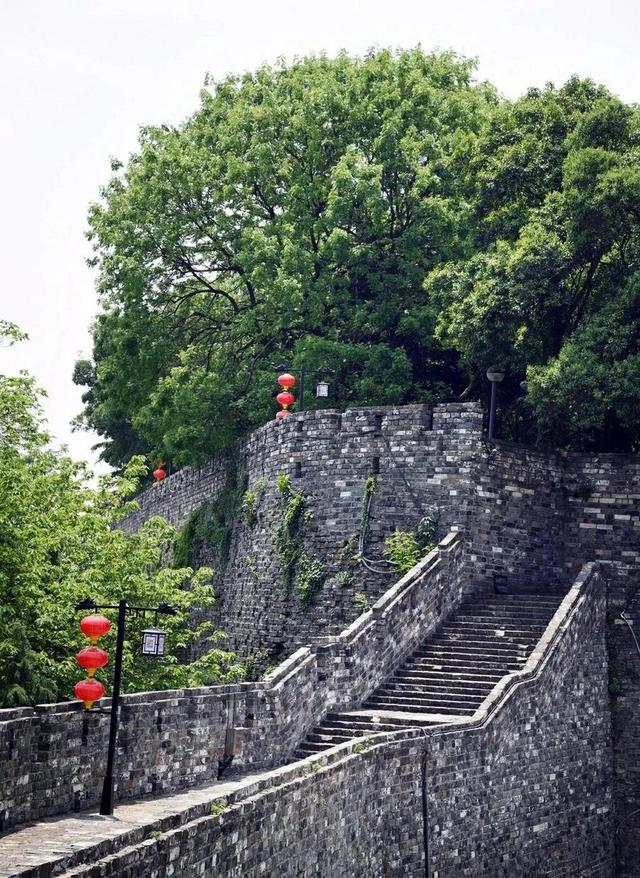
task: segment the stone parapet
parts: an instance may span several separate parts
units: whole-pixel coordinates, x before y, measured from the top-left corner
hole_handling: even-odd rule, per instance
[[[295,652],[262,682],[134,694],[123,696],[117,763],[117,796],[119,800],[171,792],[216,779],[220,764],[233,755],[233,770],[276,765],[289,758],[299,741],[334,706],[359,703],[460,601],[464,586],[463,540],[459,534],[452,534],[343,634]],[[78,701],[35,708],[0,712],[0,828],[5,829],[20,822],[88,807],[98,802],[108,735],[108,714],[97,710],[85,712]],[[104,699],[100,707],[109,708],[110,700]]]

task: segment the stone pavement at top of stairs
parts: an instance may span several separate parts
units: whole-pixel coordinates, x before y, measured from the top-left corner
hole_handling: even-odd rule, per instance
[[[172,826],[180,825],[203,813],[192,814],[192,809],[209,805],[212,801],[222,798],[264,777],[266,773],[259,773],[194,789],[184,793],[117,805],[113,817],[99,815],[95,810],[48,818],[26,825],[0,837],[0,878],[14,878],[18,876],[33,878],[46,878],[51,875],[59,875],[67,869],[85,862],[93,862],[108,853],[107,846],[101,853],[99,844],[121,837],[119,846],[141,841],[152,833],[159,822],[169,820]]]

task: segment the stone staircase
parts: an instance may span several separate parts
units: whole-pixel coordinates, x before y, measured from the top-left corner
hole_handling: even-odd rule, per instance
[[[294,753],[293,761],[321,752],[343,742],[381,732],[397,730],[414,726],[424,727],[464,721],[470,718],[495,686],[505,675],[521,669],[558,607],[563,596],[530,593],[499,595],[485,592],[470,596],[448,620],[369,696],[360,709],[330,713],[307,736]]]

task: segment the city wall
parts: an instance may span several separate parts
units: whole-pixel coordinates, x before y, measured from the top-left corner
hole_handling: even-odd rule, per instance
[[[118,801],[173,792],[217,780],[220,769],[230,757],[234,772],[277,766],[289,758],[303,737],[330,709],[357,707],[407,655],[455,609],[463,597],[466,581],[463,539],[454,532],[340,635],[323,637],[316,646],[299,649],[261,682],[124,695],[118,743],[116,796]],[[94,806],[99,802],[104,759],[107,746],[110,700],[102,699],[101,710],[84,711],[79,701],[0,711],[0,831],[26,821]]]
[[[511,585],[536,590],[565,590],[583,564],[593,559],[618,560],[634,566],[640,561],[640,458],[630,455],[552,454],[484,438],[482,408],[476,403],[361,409],[340,413],[327,411],[298,414],[281,423],[271,422],[253,433],[237,451],[235,466],[249,490],[261,487],[253,524],[247,523],[238,507],[231,529],[227,557],[221,561],[214,550],[202,552],[196,563],[209,563],[216,569],[214,623],[229,634],[229,646],[245,657],[257,651],[276,660],[321,634],[336,633],[357,617],[366,603],[372,603],[393,583],[394,575],[384,563],[384,541],[395,529],[412,530],[424,516],[437,515],[439,537],[456,528],[464,532],[469,551],[469,576],[476,586],[491,584],[494,573],[506,575]],[[122,525],[133,531],[152,514],[161,514],[178,527],[207,499],[215,498],[223,489],[231,463],[223,456],[201,470],[185,469],[142,493],[139,511]],[[274,540],[286,506],[276,484],[283,473],[305,497],[305,519],[296,538],[310,560],[321,564],[321,583],[309,607],[302,602],[295,586],[286,583]],[[368,516],[363,515],[366,487],[371,475],[377,480]],[[378,572],[373,572],[358,559],[361,550]]]
[[[605,618],[606,586],[601,569],[592,565],[584,570],[569,591],[523,671],[511,675],[465,725],[377,735],[368,740],[341,745],[328,753],[280,770],[234,794],[216,808],[203,808],[180,827],[161,825],[143,842],[101,852],[100,863],[79,868],[74,874],[87,878],[141,874],[194,876],[211,873],[237,878],[257,878],[262,875],[346,878],[381,878],[407,876],[438,878],[530,878],[534,876],[610,878],[614,873],[614,835],[612,813],[612,762],[606,674]]]

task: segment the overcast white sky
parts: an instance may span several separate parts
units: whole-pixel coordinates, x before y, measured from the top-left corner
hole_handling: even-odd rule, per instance
[[[81,409],[80,390],[71,383],[71,372],[76,356],[90,354],[89,326],[96,307],[92,273],[83,262],[89,251],[84,236],[87,207],[109,175],[109,156],[124,158],[135,148],[139,124],[176,123],[195,110],[206,71],[217,77],[251,68],[282,55],[288,58],[316,51],[361,53],[371,46],[449,48],[479,59],[479,78],[492,80],[506,96],[515,97],[531,85],[559,84],[575,73],[597,79],[628,102],[640,101],[637,39],[640,28],[639,0],[438,0],[323,0],[235,0],[0,0],[0,261],[0,317],[16,322],[30,334],[31,341],[9,350],[0,348],[0,372],[28,368],[48,391],[47,414],[54,434],[76,457],[95,458],[91,448],[97,437],[70,432],[69,421]]]

